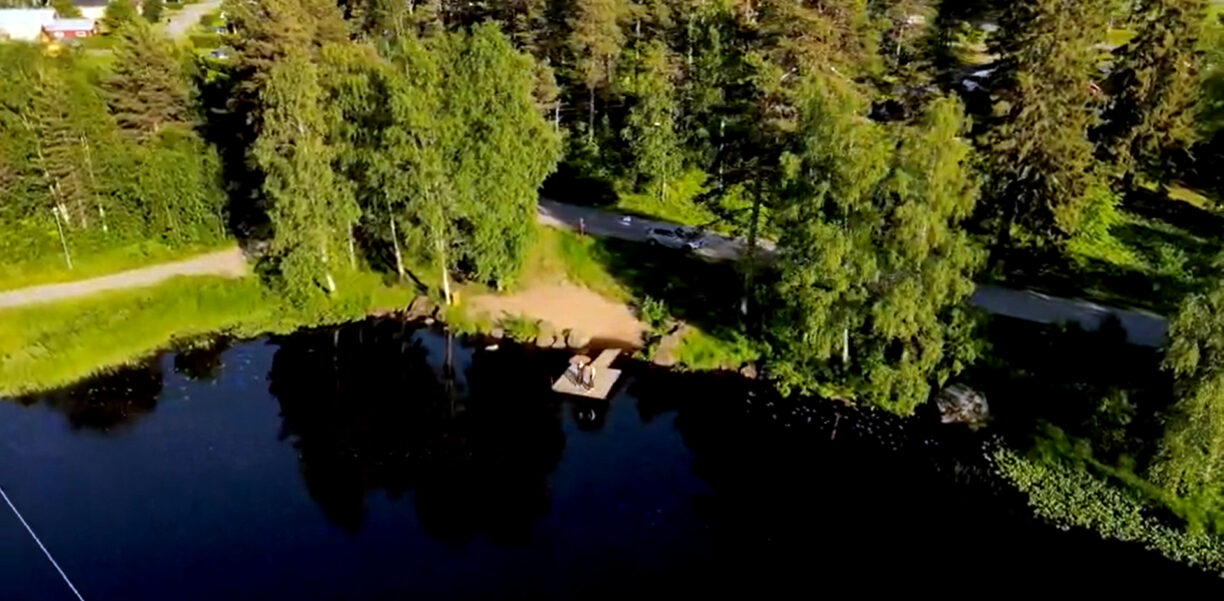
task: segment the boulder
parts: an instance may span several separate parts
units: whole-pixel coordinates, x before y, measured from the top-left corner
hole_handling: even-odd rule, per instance
[[[566,342],[570,349],[579,349],[584,348],[590,344],[591,340],[591,336],[580,330],[574,329],[567,331]]]
[[[542,331],[537,337],[535,342],[537,347],[542,348],[551,348],[554,344],[555,338],[551,331],[546,332]]]
[[[750,363],[746,363],[740,368],[739,373],[744,377],[750,379],[757,379],[758,375],[758,371],[755,365]]]
[[[495,327],[490,331],[490,336],[495,339],[500,340],[504,338],[505,332],[503,328],[499,327]]]
[[[989,409],[985,396],[979,392],[962,384],[953,384],[940,392],[937,398],[937,406],[940,411],[942,423],[964,423],[976,428],[985,424],[989,417]]]
[[[557,349],[563,349],[567,348],[566,342],[563,336],[556,336],[552,345],[552,348]]]

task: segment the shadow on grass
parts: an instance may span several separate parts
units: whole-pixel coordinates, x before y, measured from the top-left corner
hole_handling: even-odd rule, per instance
[[[1099,331],[1091,332],[1072,327],[1045,326],[998,316],[990,318],[978,332],[990,345],[985,357],[958,378],[988,396],[995,430],[1023,445],[1046,423],[1060,427],[1071,436],[1092,441],[1099,458],[1112,462],[1124,456],[1143,460],[1153,452],[1152,442],[1161,439],[1163,414],[1172,400],[1172,383],[1168,373],[1160,369],[1160,350],[1126,344],[1124,331],[1115,319],[1105,323]]]

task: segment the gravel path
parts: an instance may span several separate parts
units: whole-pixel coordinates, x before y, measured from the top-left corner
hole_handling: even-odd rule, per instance
[[[248,269],[244,255],[237,246],[229,249],[197,256],[189,259],[121,272],[116,274],[71,282],[34,286],[0,293],[0,309],[57,301],[114,290],[152,286],[174,277],[185,276],[216,276],[236,278],[247,275]]]
[[[165,22],[165,32],[169,37],[176,38],[185,35],[193,26],[197,24],[204,15],[220,9],[221,0],[213,0],[192,4],[185,5],[179,12],[170,13]]]

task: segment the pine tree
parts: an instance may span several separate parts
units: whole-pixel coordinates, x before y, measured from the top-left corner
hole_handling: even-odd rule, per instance
[[[82,130],[73,111],[73,91],[60,70],[50,65],[43,65],[37,71],[32,105],[27,123],[36,136],[35,162],[45,181],[51,208],[71,227],[84,227],[89,224],[92,192],[89,181],[84,175],[82,149]]]
[[[583,82],[588,92],[588,114],[587,133],[588,141],[593,140],[596,108],[596,92],[610,84],[614,76],[614,68],[626,39],[620,22],[629,15],[629,7],[626,0],[578,0],[575,9],[576,15],[569,20],[570,32],[568,43],[573,59],[573,67],[579,80]]]
[[[1145,0],[1138,5],[1133,21],[1138,34],[1118,50],[1115,66],[1105,86],[1109,99],[1097,137],[1106,158],[1116,163],[1122,172],[1133,169],[1160,170],[1162,158],[1169,150],[1188,147],[1196,140],[1196,106],[1200,98],[1199,58],[1197,48],[1206,16],[1206,0]]]
[[[1001,20],[996,49],[1003,59],[996,76],[998,103],[984,140],[983,161],[988,176],[986,190],[990,209],[997,225],[998,251],[1012,247],[1014,234],[1021,235],[1021,244],[1039,246],[1051,240],[1062,241],[1094,227],[1093,216],[1107,214],[1107,209],[1093,209],[1094,203],[1101,202],[1093,146],[1087,136],[1094,124],[1102,96],[1093,79],[1099,55],[1094,46],[1105,38],[1107,3],[1102,0],[1024,0],[1011,7]]]
[[[156,135],[160,129],[168,125],[188,122],[189,115],[190,90],[185,76],[169,41],[144,24],[135,23],[119,31],[119,40],[114,51],[113,71],[103,82],[111,111],[124,134],[136,140],[146,140]]]

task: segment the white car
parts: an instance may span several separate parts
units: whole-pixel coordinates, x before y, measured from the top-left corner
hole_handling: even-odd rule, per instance
[[[650,228],[647,233],[647,240],[649,244],[675,249],[682,249],[692,251],[699,249],[702,245],[701,237],[690,234],[682,233],[681,231],[664,228]]]

